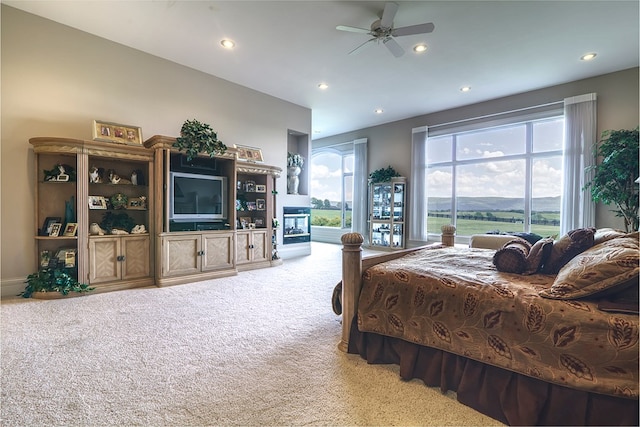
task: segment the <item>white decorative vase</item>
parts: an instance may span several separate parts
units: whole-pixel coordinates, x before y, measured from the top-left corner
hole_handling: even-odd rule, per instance
[[[287,183],[287,190],[288,194],[292,194],[296,195],[298,194],[299,180],[299,175],[301,172],[301,168],[297,166],[289,166],[287,173],[288,178]]]

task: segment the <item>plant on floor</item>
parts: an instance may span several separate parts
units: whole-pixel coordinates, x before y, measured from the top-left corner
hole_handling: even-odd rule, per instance
[[[58,268],[48,268],[41,269],[37,272],[29,275],[27,277],[25,290],[18,295],[26,298],[30,298],[34,292],[58,292],[64,295],[68,295],[71,292],[83,293],[93,291],[95,288],[79,282],[64,269]]]
[[[637,181],[639,173],[639,128],[637,127],[633,130],[605,130],[599,143],[594,144],[593,151],[596,158],[601,157],[603,161],[587,169],[594,171],[593,179],[585,185],[585,189],[590,187],[592,198],[595,202],[601,202],[607,205],[614,204],[618,209],[613,211],[619,217],[623,217],[625,226],[627,232],[637,231],[639,227],[638,211],[639,207],[639,190]]]
[[[369,174],[369,184],[382,183],[391,181],[392,178],[401,176],[390,165],[386,168],[383,168],[376,170]]]
[[[194,119],[185,121],[181,128],[180,135],[172,145],[180,151],[185,151],[187,158],[189,162],[198,156],[199,153],[207,153],[211,157],[218,154],[222,154],[226,151],[227,146],[219,140],[216,132],[207,124]]]

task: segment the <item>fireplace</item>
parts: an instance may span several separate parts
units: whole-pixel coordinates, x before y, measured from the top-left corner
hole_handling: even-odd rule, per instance
[[[283,228],[283,245],[295,243],[310,242],[311,230],[310,211],[310,207],[284,207],[283,214],[284,221]]]

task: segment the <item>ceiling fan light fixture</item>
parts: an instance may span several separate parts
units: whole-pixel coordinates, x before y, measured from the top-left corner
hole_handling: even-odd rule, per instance
[[[229,49],[233,49],[235,46],[235,42],[229,39],[222,39],[220,43],[224,48]]]
[[[581,59],[583,61],[589,61],[594,59],[597,55],[596,53],[588,53],[581,56],[580,60]]]
[[[425,52],[427,49],[427,45],[425,44],[419,44],[415,46],[414,46],[413,50],[415,51],[413,52],[420,53]]]

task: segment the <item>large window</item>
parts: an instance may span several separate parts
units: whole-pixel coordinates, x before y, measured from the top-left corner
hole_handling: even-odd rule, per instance
[[[313,153],[311,160],[311,225],[341,228],[351,228],[353,203],[353,181],[354,159],[353,152],[343,152],[330,150]]]
[[[504,232],[531,232],[546,236],[557,235],[560,230],[560,214],[562,187],[562,158],[564,117],[546,119],[433,137],[427,140],[426,161],[427,233],[440,235],[443,224],[455,224],[458,237],[495,231]]]

